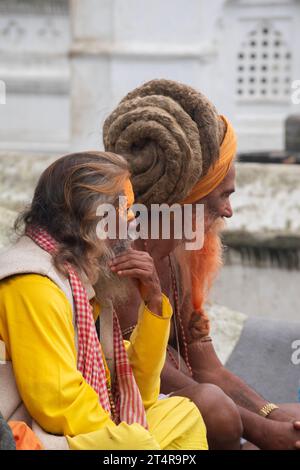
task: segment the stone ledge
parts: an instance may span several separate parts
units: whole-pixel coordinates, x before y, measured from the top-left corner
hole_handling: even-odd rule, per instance
[[[232,197],[232,203],[234,215],[227,223],[227,229],[225,233],[225,238],[229,244],[248,244],[271,245],[282,244],[288,239],[290,244],[297,245],[300,237],[300,165],[245,163],[236,163],[237,173],[236,192]]]
[[[120,58],[127,57],[133,59],[144,58],[149,58],[164,59],[168,58],[177,59],[185,59],[205,61],[210,60],[218,53],[214,42],[204,42],[199,45],[189,44],[183,45],[179,44],[175,45],[169,44],[163,46],[160,44],[156,44],[128,42],[117,43],[111,42],[107,42],[96,39],[84,38],[73,42],[70,52],[70,57],[93,56],[116,57]]]
[[[12,0],[2,0],[0,3],[0,13],[7,15],[51,15],[67,15],[68,11],[68,0],[51,0],[46,2],[39,0],[24,0],[20,1]]]
[[[300,233],[294,234],[288,231],[284,231],[279,232],[275,231],[266,233],[255,232],[251,233],[244,230],[226,230],[222,237],[224,245],[234,249],[238,249],[246,246],[250,248],[268,249],[295,250],[300,250]]]

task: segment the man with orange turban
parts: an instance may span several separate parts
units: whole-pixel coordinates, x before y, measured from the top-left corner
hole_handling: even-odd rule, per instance
[[[135,240],[136,249],[149,251],[154,260],[163,291],[171,300],[174,311],[167,358],[162,376],[162,393],[185,396],[193,400],[201,412],[207,427],[207,435],[210,449],[239,449],[241,435],[261,449],[300,449],[300,413],[295,405],[276,405],[268,402],[222,365],[215,352],[209,333],[209,320],[203,308],[208,292],[221,265],[222,248],[219,234],[224,219],[233,216],[229,197],[234,191],[235,174],[234,161],[237,145],[235,133],[229,121],[219,114],[206,97],[189,86],[169,80],[153,80],[130,92],[105,121],[103,132],[105,149],[123,155],[129,162],[136,202],[145,204],[149,208],[154,204],[204,204],[205,210],[204,225],[204,244],[202,250],[186,252],[176,239]],[[124,336],[131,332],[137,320],[138,298],[132,298],[125,308],[119,308],[119,315]]]

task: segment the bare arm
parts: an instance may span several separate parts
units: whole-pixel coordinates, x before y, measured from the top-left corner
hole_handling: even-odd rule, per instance
[[[238,407],[244,427],[244,438],[258,446],[262,450],[300,450],[300,433],[291,421],[285,422],[279,422],[272,420],[271,421],[249,411],[242,407]]]
[[[219,386],[227,395],[231,397],[236,404],[252,412],[257,413],[269,401],[262,397],[242,380],[223,366],[217,356],[212,342],[207,342],[197,341],[189,345],[189,355],[195,378],[198,382],[206,382],[213,383]],[[291,417],[284,412],[279,410],[275,410],[269,415],[275,414],[284,421],[288,421]]]
[[[236,404],[249,410],[256,413],[268,402],[253,390],[244,382],[224,367],[217,356],[212,342],[208,341],[204,342],[198,341],[189,345],[189,355],[195,379],[199,382],[204,382],[213,383],[219,386],[229,396],[233,399]]]
[[[254,412],[248,410],[242,406],[238,406],[244,429],[243,437],[260,448],[260,449],[269,450],[275,449],[280,450],[290,449],[292,450],[300,447],[300,432],[296,429],[291,420],[287,421],[283,423],[263,418]],[[173,392],[174,395],[187,387],[194,386],[195,380],[188,375],[188,369],[180,371],[175,368],[172,362],[167,359],[162,374],[162,393],[168,393]],[[198,406],[205,420],[207,419],[206,410],[207,397],[202,393],[197,399]],[[208,379],[201,383],[214,383]]]

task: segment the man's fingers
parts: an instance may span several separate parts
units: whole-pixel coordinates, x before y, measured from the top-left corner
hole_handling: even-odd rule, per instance
[[[116,256],[110,261],[110,265],[112,265],[132,259],[135,260],[149,260],[150,258],[149,254],[148,253],[135,251],[131,250],[133,251],[127,251],[127,252]]]
[[[143,279],[148,278],[149,276],[149,272],[141,269],[124,269],[126,270],[117,271],[117,274],[121,276],[128,277],[134,277],[135,278],[139,276],[140,277]]]
[[[134,256],[125,256],[123,257],[119,257],[112,260],[109,264],[111,266],[118,265],[116,264],[123,263],[128,261],[141,262],[145,262],[149,263],[149,258],[146,258]]]
[[[111,270],[116,271],[125,270],[123,269],[137,268],[144,269],[150,271],[149,267],[149,263],[143,262],[140,259],[139,261],[135,260],[130,260],[122,262],[115,264],[111,266]]]
[[[300,421],[294,421],[293,423],[294,427],[296,430],[300,430]]]

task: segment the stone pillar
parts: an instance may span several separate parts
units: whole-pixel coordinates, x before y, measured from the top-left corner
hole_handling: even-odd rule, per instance
[[[101,131],[104,120],[110,109],[111,97],[110,63],[109,46],[112,40],[112,14],[115,0],[70,0],[71,34],[72,34],[71,57],[71,150],[96,149],[102,149],[102,136]]]
[[[285,122],[285,147],[288,152],[295,153],[299,153],[300,155],[300,114],[295,114],[297,115],[289,115]]]
[[[1,0],[0,5],[0,152],[51,152],[59,154],[68,150],[69,144],[69,65],[68,54],[70,46],[68,4],[68,0]]]

